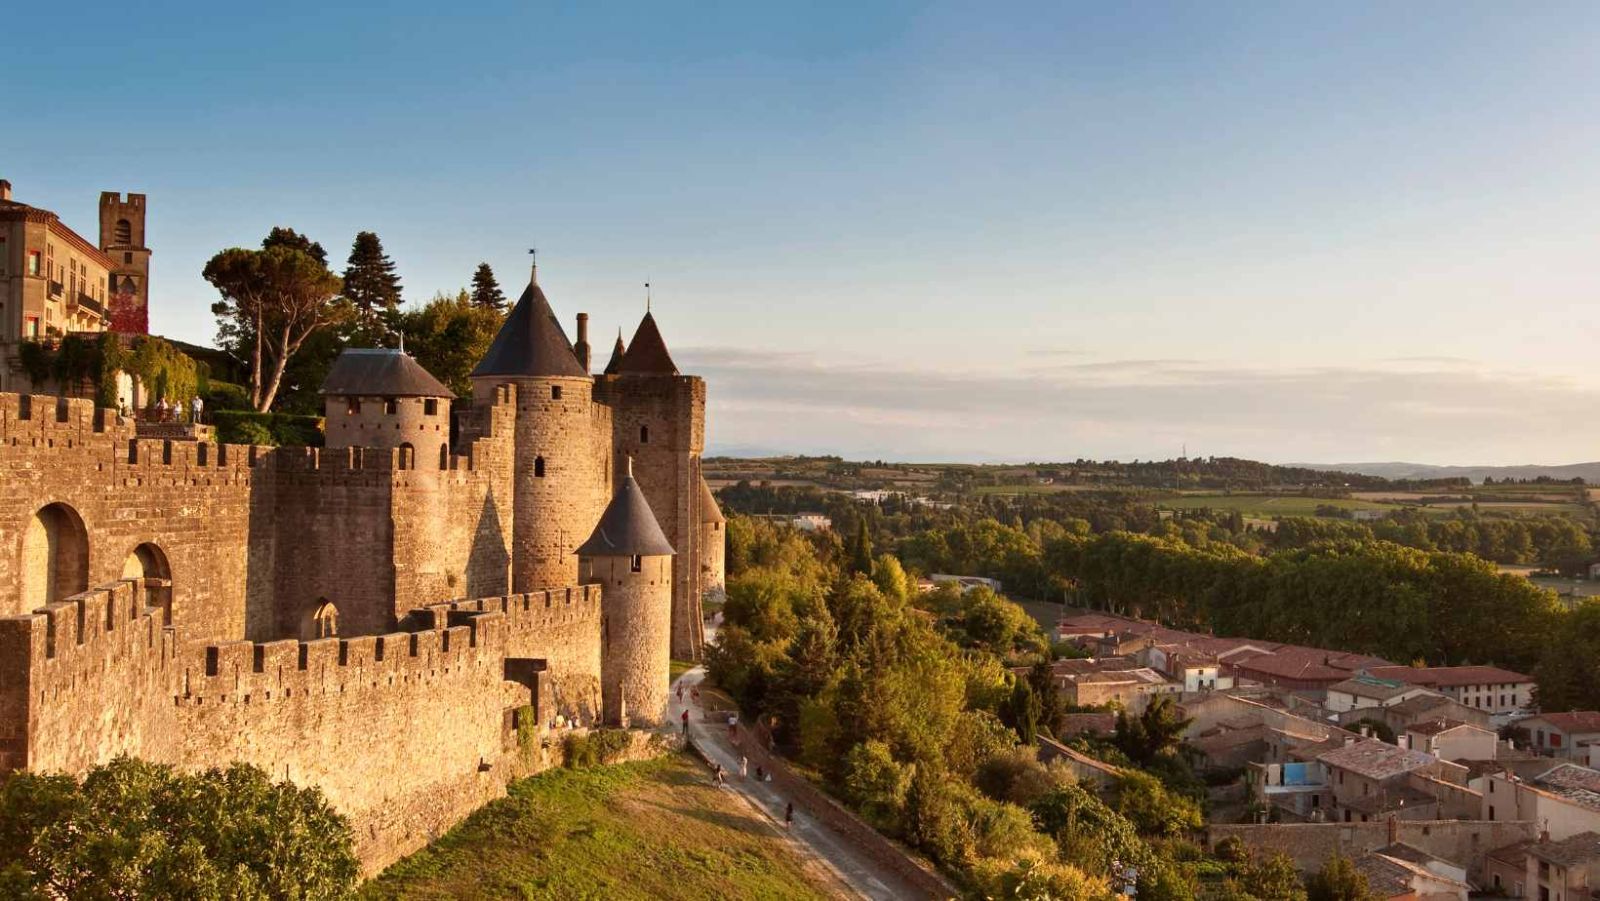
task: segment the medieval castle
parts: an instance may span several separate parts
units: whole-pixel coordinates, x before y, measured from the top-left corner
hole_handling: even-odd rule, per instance
[[[122,753],[194,768],[244,761],[299,783],[319,786],[354,823],[359,854],[370,871],[421,845],[527,772],[548,764],[543,740],[557,723],[657,725],[666,713],[669,657],[697,658],[702,643],[701,597],[723,581],[723,519],[699,470],[704,437],[705,382],[678,372],[651,314],[593,375],[585,314],[577,315],[576,345],[569,341],[538,284],[536,272],[473,375],[473,397],[452,415],[452,393],[401,350],[349,350],[326,379],[326,447],[268,448],[140,437],[134,424],[85,400],[0,393],[0,767],[77,772]]]

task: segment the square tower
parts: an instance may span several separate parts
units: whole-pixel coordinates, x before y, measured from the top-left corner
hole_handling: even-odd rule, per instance
[[[120,192],[102,192],[100,200],[100,248],[116,265],[109,276],[110,292],[108,310],[111,331],[130,334],[148,334],[148,279],[150,251],[145,244],[146,216],[146,195],[130,193],[124,198]]]

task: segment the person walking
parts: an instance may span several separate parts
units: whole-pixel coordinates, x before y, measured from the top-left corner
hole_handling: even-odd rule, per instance
[[[794,803],[791,801],[786,804],[785,819],[785,828],[791,828],[794,820]]]
[[[682,731],[685,736],[687,736],[689,725],[689,712],[686,708],[682,713],[681,719],[682,721]]]
[[[191,400],[190,408],[191,420],[191,424],[197,425],[201,423],[203,408],[203,399],[197,394]]]
[[[748,778],[748,760],[747,756],[741,756],[739,770],[741,779]]]
[[[725,783],[724,780],[724,770],[720,763],[717,763],[715,770],[715,776],[718,787],[723,787]]]

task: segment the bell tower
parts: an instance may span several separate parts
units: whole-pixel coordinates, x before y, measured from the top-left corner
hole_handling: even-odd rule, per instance
[[[100,248],[113,261],[114,267],[109,275],[108,310],[111,331],[133,334],[147,334],[149,330],[148,317],[148,280],[150,251],[145,243],[146,217],[146,195],[130,193],[125,196],[118,192],[102,192],[100,199]]]

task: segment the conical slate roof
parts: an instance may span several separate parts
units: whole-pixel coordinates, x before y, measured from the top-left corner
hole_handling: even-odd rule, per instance
[[[666,347],[652,314],[647,311],[617,368],[617,373],[652,374],[662,374],[675,375],[679,372]]]
[[[342,351],[331,367],[321,387],[322,395],[455,398],[454,394],[408,354],[398,350],[383,348],[353,348]]]
[[[700,514],[699,520],[702,524],[713,523],[725,523],[727,520],[716,501],[712,491],[703,477],[699,479],[699,492]]]
[[[538,284],[535,271],[528,285],[499,331],[485,356],[473,371],[471,376],[523,376],[528,377],[587,376],[571,344]]]
[[[618,335],[609,361],[603,371],[604,374],[615,374],[618,370],[625,352],[625,348],[619,328]]]
[[[606,556],[654,556],[675,554],[641,490],[632,475],[630,471],[603,514],[595,530],[588,540],[576,550],[578,555],[587,557]]]

